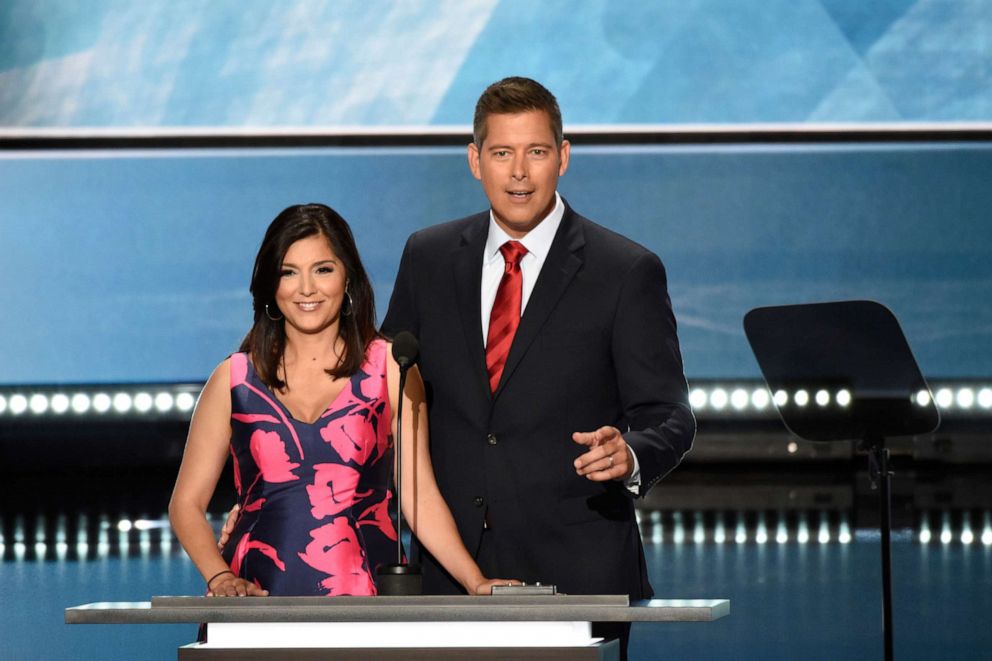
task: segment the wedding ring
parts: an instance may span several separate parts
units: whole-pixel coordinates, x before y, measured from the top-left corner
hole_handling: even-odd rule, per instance
[[[608,456],[609,460],[609,468],[612,468],[614,464],[614,458],[612,454]]]

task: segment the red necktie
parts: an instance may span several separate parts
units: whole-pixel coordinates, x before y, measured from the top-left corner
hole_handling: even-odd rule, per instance
[[[522,294],[522,274],[519,263],[528,250],[518,241],[508,241],[498,248],[505,259],[505,269],[498,288],[491,313],[487,338],[486,361],[491,390],[495,392],[499,383],[512,341],[520,322]]]

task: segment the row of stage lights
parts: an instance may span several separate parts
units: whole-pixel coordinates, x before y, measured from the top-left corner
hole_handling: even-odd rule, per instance
[[[195,405],[200,386],[180,386],[166,388],[125,390],[91,391],[19,392],[0,392],[0,417],[58,417],[73,416],[77,417],[106,416],[174,416],[188,418]]]
[[[0,391],[0,417],[74,417],[109,416],[140,417],[154,415],[188,419],[200,390],[200,385],[185,385],[71,391],[66,389],[53,389],[46,391],[36,388],[23,392],[9,388]],[[692,387],[689,394],[690,404],[699,415],[775,415],[775,408],[792,407],[816,409],[845,408],[852,404],[852,394],[849,390],[805,389],[770,391],[762,385],[753,383],[730,386]],[[928,406],[932,400],[943,412],[958,412],[985,415],[992,414],[992,385],[939,386],[932,396],[930,391],[921,390],[912,397],[917,406]]]
[[[719,519],[713,526],[706,526],[700,513],[696,513],[694,524],[686,524],[678,512],[667,526],[662,522],[662,512],[637,510],[636,515],[646,543],[742,545],[751,544],[849,544],[863,536],[869,541],[877,538],[877,530],[852,531],[847,518],[843,516],[838,523],[831,523],[824,518],[813,524],[801,517],[796,526],[787,526],[783,519],[769,526],[760,515],[755,525],[747,526],[742,517],[729,526]],[[84,521],[78,526],[74,540],[69,541],[64,520],[55,525],[54,540],[47,539],[44,526],[39,523],[32,540],[28,540],[21,522],[15,523],[11,540],[6,540],[0,532],[0,558],[7,557],[8,549],[14,560],[24,560],[30,550],[35,558],[46,558],[51,554],[58,559],[65,559],[71,555],[79,558],[129,554],[132,548],[145,556],[152,552],[167,555],[178,548],[167,519],[123,519],[113,522],[103,515],[93,537]],[[912,538],[922,545],[939,544],[945,546],[956,543],[966,546],[980,545],[992,548],[992,519],[989,512],[983,512],[980,535],[966,518],[959,526],[952,526],[949,517],[945,515],[938,526],[932,527],[927,517],[923,517],[918,529],[912,532]]]
[[[713,412],[717,413],[774,412],[773,406],[779,408],[789,407],[826,409],[830,407],[848,408],[853,400],[852,393],[846,389],[833,390],[823,389],[798,389],[793,391],[777,390],[773,393],[763,387],[741,385],[736,387],[724,387],[718,386],[710,388],[695,387],[690,390],[690,404],[697,413]],[[946,386],[937,389],[933,396],[929,390],[919,390],[912,398],[912,402],[921,407],[927,406],[932,402],[943,411],[981,411],[992,413],[992,386],[975,387],[971,386],[953,387]]]
[[[862,531],[852,532],[846,517],[842,517],[839,524],[833,525],[822,517],[817,524],[810,524],[805,517],[800,518],[797,525],[790,527],[782,519],[770,527],[761,515],[754,526],[747,526],[742,519],[729,526],[719,519],[711,528],[704,524],[701,514],[697,512],[694,523],[688,526],[677,512],[669,526],[663,525],[661,512],[637,510],[636,515],[644,540],[662,544],[666,540],[679,544],[690,542],[697,544],[712,542],[718,544],[742,544],[755,543],[761,545],[772,543],[783,545],[791,543],[805,544],[816,542],[820,544],[838,543],[848,544],[861,535]],[[927,545],[938,542],[944,546],[957,542],[967,546],[979,543],[986,547],[992,547],[992,517],[988,511],[982,515],[981,533],[976,533],[967,517],[956,530],[951,524],[950,519],[946,514],[938,527],[933,527],[926,516],[921,517],[921,522],[913,536],[920,544]],[[879,533],[875,530],[863,531],[867,538],[876,538]]]

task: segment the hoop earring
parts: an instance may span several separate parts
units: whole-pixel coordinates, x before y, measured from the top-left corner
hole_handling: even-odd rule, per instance
[[[266,317],[272,321],[278,321],[283,319],[284,317],[283,316],[273,317],[270,312],[269,310],[269,306],[267,303],[265,306],[265,313]]]
[[[348,306],[347,311],[342,310],[341,316],[349,316],[353,313],[354,305],[352,297],[350,293],[346,289],[345,295],[348,302]]]

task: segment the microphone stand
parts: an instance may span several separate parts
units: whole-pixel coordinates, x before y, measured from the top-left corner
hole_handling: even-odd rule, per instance
[[[416,357],[416,341],[410,333],[399,333],[396,339],[402,340],[406,334],[411,342],[398,342],[405,348],[412,342],[414,349],[397,352],[397,344],[394,344],[393,354],[400,368],[397,419],[397,430],[395,446],[397,509],[397,559],[395,564],[380,566],[377,571],[378,581],[378,595],[389,596],[418,595],[422,593],[422,578],[420,565],[405,563],[403,559],[402,534],[402,492],[403,465],[402,461],[403,413],[403,399],[408,369],[416,362],[407,354],[412,353]]]

